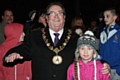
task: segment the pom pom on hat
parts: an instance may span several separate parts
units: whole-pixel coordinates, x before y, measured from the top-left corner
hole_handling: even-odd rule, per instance
[[[84,35],[87,35],[94,36],[94,33],[91,31],[89,30],[85,32]]]

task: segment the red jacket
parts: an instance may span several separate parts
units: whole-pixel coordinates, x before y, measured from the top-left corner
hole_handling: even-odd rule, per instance
[[[4,44],[0,45],[0,80],[30,80],[32,79],[31,68],[31,61],[25,61],[21,63],[18,63],[12,66],[8,66],[7,64],[7,66],[3,66],[2,61],[2,59],[8,50],[22,43],[19,42],[19,40],[21,35],[23,31],[23,26],[22,24],[14,23],[10,23],[12,24],[7,24],[5,27],[4,31],[6,38],[6,40],[2,43]],[[29,78],[31,79],[28,79]]]

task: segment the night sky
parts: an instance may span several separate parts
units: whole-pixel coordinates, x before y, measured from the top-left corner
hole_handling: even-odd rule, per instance
[[[104,9],[110,7],[115,7],[120,13],[120,0],[57,0],[55,1],[58,1],[62,2],[66,10],[67,15],[66,18],[67,16],[66,20],[69,24],[71,20],[74,16],[75,16],[77,11],[78,11],[80,12],[76,14],[78,15],[81,15],[85,23],[89,23],[90,20],[96,18],[97,18],[98,14],[102,11],[104,11]],[[50,2],[54,1],[56,0],[54,0],[1,0],[0,3],[0,15],[2,14],[3,10],[9,8],[13,10],[14,12],[15,18],[15,22],[23,23],[23,25],[28,18],[28,14],[31,10],[36,9],[41,9],[46,8],[46,7]]]

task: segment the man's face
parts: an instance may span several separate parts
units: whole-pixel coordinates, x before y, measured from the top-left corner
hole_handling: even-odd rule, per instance
[[[50,7],[48,11],[48,15],[46,17],[49,28],[56,32],[57,32],[63,28],[64,26],[65,20],[65,16],[61,7],[57,5],[54,5]]]
[[[8,23],[12,23],[14,19],[14,17],[12,11],[8,10],[7,9],[4,13],[4,15],[2,17],[3,20]]]
[[[114,25],[116,18],[115,14],[114,16],[110,11],[105,11],[104,14],[104,20],[106,25]]]

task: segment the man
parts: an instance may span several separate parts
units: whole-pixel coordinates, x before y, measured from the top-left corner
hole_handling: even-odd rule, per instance
[[[5,25],[13,22],[14,18],[12,10],[6,9],[3,14],[2,17],[2,22],[0,24],[0,44],[2,44],[5,39],[4,32],[4,27]]]
[[[58,2],[54,2],[54,3],[49,4],[47,8],[47,13],[46,20],[47,18],[48,27],[44,28],[45,29],[35,31],[31,33],[30,34],[27,38],[24,44],[20,46],[10,50],[6,55],[4,59],[7,62],[12,62],[16,59],[32,59],[32,80],[66,80],[67,73],[67,69],[69,65],[73,62],[74,58],[74,54],[77,42],[77,40],[79,36],[71,31],[72,30],[68,30],[65,26],[64,28],[65,20],[65,10],[62,4]],[[56,44],[54,44],[54,42],[59,42]],[[59,33],[59,34],[55,34],[54,36],[54,33]],[[58,38],[55,36],[56,35],[58,36]],[[56,40],[59,38],[59,41]],[[55,41],[54,39],[55,37]],[[108,70],[107,71],[108,73]]]

